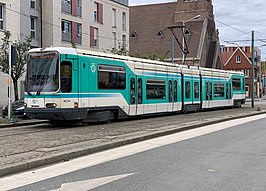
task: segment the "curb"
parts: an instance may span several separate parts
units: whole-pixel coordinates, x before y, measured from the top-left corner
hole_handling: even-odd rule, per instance
[[[43,166],[49,165],[62,162],[68,161],[68,160],[102,151],[119,147],[151,139],[176,133],[201,127],[231,120],[254,116],[264,114],[266,114],[266,110],[261,112],[257,112],[240,116],[234,116],[226,118],[218,119],[211,121],[204,122],[200,124],[187,125],[179,128],[175,127],[171,129],[163,130],[159,130],[156,132],[150,132],[144,131],[147,132],[140,136],[133,136],[129,138],[123,138],[123,139],[107,143],[103,143],[96,146],[90,147],[83,149],[78,150],[78,149],[70,151],[71,152],[63,153],[44,158],[34,159],[33,160],[14,165],[11,165],[0,169],[0,177],[24,171],[29,170]],[[35,123],[40,123],[39,121]]]
[[[26,126],[40,124],[44,123],[48,123],[50,121],[46,120],[36,120],[32,121],[28,120],[30,121],[25,121],[14,123],[10,124],[12,123],[6,124],[0,124],[0,129],[3,128],[13,127]]]

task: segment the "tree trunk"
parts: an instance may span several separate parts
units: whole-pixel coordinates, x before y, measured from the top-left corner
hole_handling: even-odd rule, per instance
[[[18,81],[13,79],[14,90],[15,100],[16,102],[19,98],[18,93]]]

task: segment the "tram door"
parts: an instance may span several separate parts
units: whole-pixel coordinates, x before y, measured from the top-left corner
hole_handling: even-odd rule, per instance
[[[169,79],[168,82],[168,104],[167,111],[169,112],[173,111],[174,105],[174,92],[173,79]]]
[[[142,78],[137,78],[137,115],[142,115],[144,112],[143,97],[143,83]]]
[[[85,95],[89,93],[89,84],[91,80],[89,78],[90,67],[88,62],[82,62],[82,66],[80,78],[80,92],[81,94],[79,96],[79,106],[82,107],[88,107],[89,105],[89,98],[81,95]]]
[[[129,111],[129,115],[140,115],[144,113],[143,98],[143,87],[142,78],[136,77],[138,76],[130,75],[129,85],[130,93],[130,102]]]
[[[231,98],[231,84],[230,83],[226,83],[226,106],[230,106]]]
[[[136,115],[137,111],[137,85],[136,76],[132,75],[130,75],[129,82],[130,83],[129,86],[129,94],[130,98],[129,115],[131,116]]]
[[[207,103],[206,108],[208,108],[212,107],[212,103],[211,105],[212,101],[212,82],[206,82],[205,85],[206,101]]]
[[[177,80],[174,80],[173,83],[173,111],[177,111],[178,109],[178,89],[177,84],[178,84]]]

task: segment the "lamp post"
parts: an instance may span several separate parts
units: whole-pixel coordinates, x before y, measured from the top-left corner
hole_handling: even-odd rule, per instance
[[[195,20],[201,17],[201,15],[198,15],[192,18],[187,20],[183,20],[182,23],[182,30],[183,34],[182,43],[183,49],[185,45],[185,26],[186,22],[190,21]],[[185,62],[185,54],[183,51],[182,60],[182,66]]]

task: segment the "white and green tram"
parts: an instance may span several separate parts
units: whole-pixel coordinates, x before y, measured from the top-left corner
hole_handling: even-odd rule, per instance
[[[25,110],[28,115],[34,118],[41,119],[48,119],[53,122],[60,121],[100,122],[139,116],[148,115],[178,112],[187,112],[204,110],[210,108],[233,107],[240,107],[245,101],[245,77],[243,73],[239,72],[212,69],[197,67],[191,67],[169,63],[130,57],[70,48],[58,48],[33,49],[29,51],[27,67],[27,73],[25,81]]]

